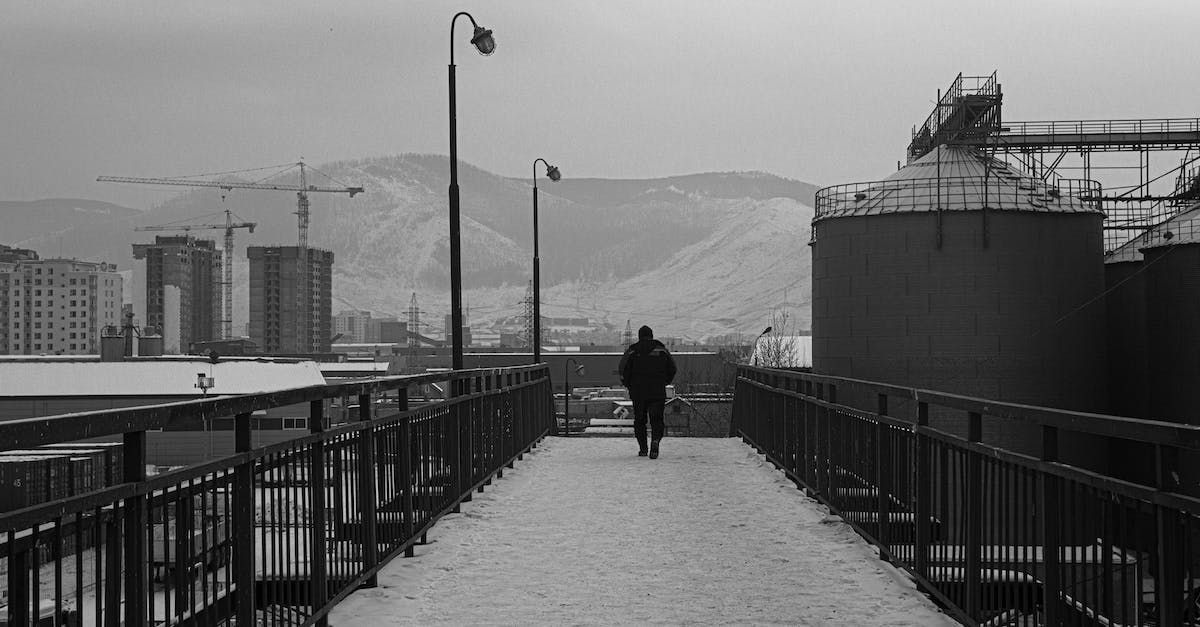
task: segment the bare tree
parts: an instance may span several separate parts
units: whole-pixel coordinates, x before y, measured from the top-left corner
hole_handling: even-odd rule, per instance
[[[793,339],[798,332],[788,310],[781,308],[772,311],[768,328],[757,340],[751,365],[773,368],[782,368],[794,366],[800,357],[797,346]]]

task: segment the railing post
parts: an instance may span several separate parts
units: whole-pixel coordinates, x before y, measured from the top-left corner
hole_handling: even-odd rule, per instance
[[[828,410],[822,405],[817,405],[816,410],[814,430],[815,440],[814,444],[816,457],[815,464],[815,474],[813,488],[817,493],[828,493],[829,469],[827,428],[828,416]],[[825,383],[816,383],[815,395],[818,400],[825,400]]]
[[[835,462],[835,437],[837,430],[838,422],[835,418],[836,411],[832,409],[826,409],[825,414],[826,440],[824,448],[826,455],[826,465],[828,474],[826,478],[827,486],[827,494],[832,502],[838,485],[837,466]],[[828,402],[834,405],[837,401],[837,386],[831,383],[827,385],[826,393]]]
[[[891,453],[891,426],[879,419],[876,424],[877,431],[876,438],[875,465],[876,473],[875,482],[878,500],[877,504],[879,527],[877,539],[883,547],[890,547],[890,524],[892,464]],[[888,395],[880,393],[878,397],[878,415],[882,417],[888,416]]]
[[[1044,568],[1043,583],[1043,592],[1044,624],[1052,626],[1061,624],[1062,619],[1060,599],[1061,579],[1061,542],[1059,530],[1060,517],[1059,506],[1059,486],[1060,478],[1044,471],[1039,473],[1040,503],[1040,519]],[[1042,460],[1049,463],[1058,462],[1058,427],[1042,425],[1042,439],[1043,443]]]
[[[123,509],[124,576],[125,602],[124,623],[131,625],[139,625],[146,622],[146,596],[149,592],[146,557],[146,496],[136,496],[125,499]],[[140,483],[146,481],[146,431],[123,434],[123,481],[130,483]]]
[[[250,461],[238,465],[235,470],[233,499],[234,503],[233,520],[234,536],[231,540],[233,544],[234,564],[233,579],[237,589],[236,616],[238,624],[254,624],[256,619],[255,568],[255,523],[254,462]],[[243,413],[235,415],[235,452],[241,453],[250,451],[252,447],[251,413]]]
[[[419,460],[414,459],[412,441],[411,417],[406,416],[400,419],[399,428],[399,436],[398,465],[401,469],[401,515],[402,541],[407,542],[413,540],[412,536],[415,528],[415,517],[413,497],[413,486]],[[415,554],[411,542],[405,550],[405,557],[411,557]]]
[[[805,398],[802,403],[801,411],[802,425],[804,436],[802,451],[804,457],[803,464],[803,475],[807,490],[815,492],[815,426],[816,416],[815,407],[811,401],[814,393],[812,381],[807,379],[802,382]]]
[[[983,460],[980,454],[968,449],[965,486],[967,502],[967,512],[965,546],[966,614],[973,619],[979,619],[981,611],[981,566],[983,511],[983,493],[987,487],[983,485]],[[968,412],[968,443],[979,443],[982,439],[982,414],[975,412]]]
[[[29,560],[29,550],[12,553],[8,560],[7,587],[7,611],[8,625],[28,625],[33,623],[29,620],[31,601],[30,586],[31,568]]]
[[[448,486],[454,492],[450,495],[455,501],[453,512],[458,513],[460,509],[459,496],[462,492],[463,485],[461,463],[461,414],[462,402],[456,400],[461,392],[461,384],[457,378],[451,377],[449,388],[451,390],[450,403],[444,427],[443,446],[444,444],[443,460],[448,466],[449,477]]]
[[[359,431],[357,476],[359,491],[359,502],[361,510],[362,546],[364,568],[372,568],[378,564],[378,524],[375,478],[376,452],[375,447],[375,429],[370,426]],[[358,399],[358,421],[370,423],[374,415],[371,394],[359,394]],[[372,574],[362,587],[371,588],[378,586],[377,574]],[[406,447],[408,442],[402,441],[401,446]]]
[[[312,537],[309,546],[310,553],[309,557],[311,584],[311,606],[314,612],[323,606],[328,595],[326,564],[326,543],[325,478],[325,440],[318,440],[310,445],[309,472],[309,484],[312,509],[310,513]],[[309,422],[309,430],[311,434],[324,433],[324,400],[310,401]],[[327,625],[327,617],[322,617],[317,624],[322,626]]]
[[[1155,521],[1157,542],[1156,549],[1157,556],[1156,591],[1159,625],[1181,625],[1184,621],[1184,609],[1185,543],[1181,533],[1178,512],[1167,506],[1160,504],[1155,506]],[[1156,487],[1164,492],[1177,490],[1178,449],[1160,444],[1155,447],[1155,471]]]
[[[916,524],[915,569],[918,575],[929,578],[928,566],[929,552],[931,540],[930,536],[932,516],[932,491],[931,462],[932,450],[930,437],[922,430],[929,426],[929,407],[927,402],[921,401],[917,403],[917,414],[914,453],[916,460],[915,484],[916,489],[915,518]]]

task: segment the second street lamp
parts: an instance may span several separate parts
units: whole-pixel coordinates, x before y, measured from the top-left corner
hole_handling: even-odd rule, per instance
[[[478,25],[469,13],[459,12],[452,18],[450,41],[449,87],[449,136],[450,158],[449,209],[451,297],[452,368],[457,371],[463,368],[463,351],[461,291],[460,206],[457,164],[456,129],[456,85],[453,41],[454,25],[459,16],[466,16],[475,28],[471,41],[481,55],[487,56],[493,53],[496,45],[491,31]]]
[[[546,176],[552,181],[557,181],[561,179],[561,174],[557,167],[551,165],[542,158],[538,158],[533,161],[533,290],[532,333],[531,342],[533,346],[533,363],[540,363],[541,359],[540,304],[540,268],[538,236],[538,204],[537,165],[539,161],[546,166]]]

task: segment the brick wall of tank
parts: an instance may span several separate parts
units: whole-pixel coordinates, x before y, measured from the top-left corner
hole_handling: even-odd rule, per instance
[[[1084,305],[1105,291],[1099,214],[1047,214],[975,211],[942,213],[942,246],[937,246],[937,215],[926,211],[819,221],[813,247],[813,292],[814,372],[837,375],[1003,400],[1087,411],[1103,411],[1107,406],[1104,300]],[[1040,452],[1040,439],[1035,431],[985,420],[983,439],[1032,453]],[[933,416],[935,424],[956,433],[965,433],[962,416]],[[875,399],[860,399],[870,408]],[[912,410],[898,406],[893,413]]]

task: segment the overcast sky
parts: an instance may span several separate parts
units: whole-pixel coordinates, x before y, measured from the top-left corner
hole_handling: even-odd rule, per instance
[[[926,118],[938,93],[960,72],[970,75],[999,71],[1007,120],[1200,117],[1196,28],[1200,25],[1200,2],[1110,0],[1017,2],[927,1],[672,0],[327,1],[6,0],[0,27],[0,112],[0,200],[80,196],[140,206],[162,193],[94,181],[97,175],[171,176],[266,166],[304,159],[312,163],[406,152],[447,153],[447,72],[451,15],[465,9],[494,32],[499,46],[492,57],[480,57],[470,45],[470,23],[460,18],[455,40],[460,158],[501,175],[530,176],[532,160],[545,156],[568,176],[641,178],[706,171],[761,170],[822,185],[883,178],[902,160],[912,127]]]

